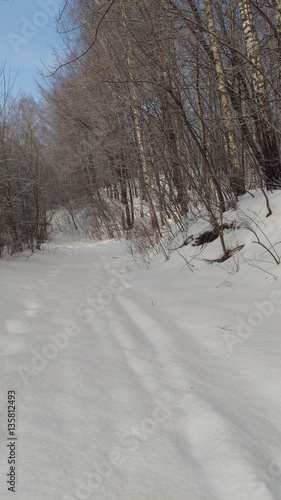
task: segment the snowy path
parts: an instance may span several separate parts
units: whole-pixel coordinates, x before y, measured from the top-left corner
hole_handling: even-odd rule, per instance
[[[2,265],[1,315],[3,328],[1,334],[1,478],[1,498],[11,498],[6,485],[7,463],[6,432],[7,390],[17,390],[17,498],[32,500],[98,499],[103,500],[268,500],[281,498],[281,377],[280,307],[244,340],[232,344],[228,332],[234,333],[238,311],[245,318],[253,309],[253,301],[244,285],[249,277],[234,277],[231,287],[225,280],[225,270],[207,267],[195,273],[179,272],[181,265],[173,260],[165,264],[159,258],[149,271],[140,268],[126,274],[124,250],[118,242],[99,245],[64,243],[56,249],[29,259]],[[255,299],[262,301],[279,286],[271,282],[255,288]]]

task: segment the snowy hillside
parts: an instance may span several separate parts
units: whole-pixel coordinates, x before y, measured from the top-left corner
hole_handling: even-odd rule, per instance
[[[227,248],[244,247],[224,263],[209,263],[222,255],[219,239],[200,247],[189,244],[173,251],[167,262],[161,254],[146,268],[138,268],[127,253],[125,245],[114,241],[98,243],[58,238],[53,244],[29,258],[24,257],[0,263],[1,359],[1,448],[0,457],[1,483],[0,499],[12,498],[14,476],[16,498],[31,500],[268,500],[281,499],[281,334],[280,330],[281,270],[270,253],[281,253],[281,194],[277,191],[269,195],[273,215],[268,218],[264,197],[259,193],[244,195],[237,211],[230,211],[224,216],[227,222],[236,222],[234,229],[224,231]],[[208,228],[206,221],[198,221],[187,230],[187,236],[197,235]],[[256,234],[249,230],[247,216]],[[256,236],[271,252],[257,243]],[[16,419],[15,434],[9,434],[14,425]],[[8,406],[11,420],[8,429]]]

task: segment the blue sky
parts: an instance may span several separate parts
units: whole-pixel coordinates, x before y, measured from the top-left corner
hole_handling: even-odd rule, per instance
[[[39,72],[45,70],[41,60],[48,66],[54,64],[54,57],[52,53],[52,46],[61,47],[62,43],[55,30],[55,15],[63,4],[63,0],[0,0],[0,62],[1,68],[6,61],[6,74],[10,72],[12,80],[17,76],[13,91],[14,95],[20,91],[26,94],[30,94],[37,99],[38,91],[36,87],[36,79],[42,83]]]

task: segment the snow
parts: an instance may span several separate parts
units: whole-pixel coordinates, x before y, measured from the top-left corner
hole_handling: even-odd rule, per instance
[[[7,490],[8,457],[7,438],[7,392],[15,389],[17,398],[16,498],[32,500],[98,499],[103,500],[266,500],[281,498],[281,346],[280,337],[281,271],[272,258],[260,245],[251,243],[256,238],[248,229],[240,227],[226,234],[227,245],[245,244],[244,249],[222,264],[208,263],[203,259],[218,258],[222,253],[218,239],[201,249],[190,245],[173,252],[168,262],[159,254],[148,268],[134,265],[121,242],[111,241],[100,243],[72,240],[65,235],[36,255],[1,262],[0,308],[2,323],[0,342],[1,355],[0,404],[1,411],[0,498],[8,499],[12,493]],[[269,195],[274,215],[268,217],[262,193],[242,197],[239,210],[226,213],[226,220],[242,220],[246,213],[259,223],[259,237],[266,244],[266,234],[272,244],[279,243],[281,222],[281,194],[276,192]],[[198,220],[189,230],[189,234],[198,233],[208,225]],[[190,269],[184,258],[195,266]]]

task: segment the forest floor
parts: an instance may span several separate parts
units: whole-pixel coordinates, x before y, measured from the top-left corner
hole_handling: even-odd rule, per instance
[[[118,500],[268,500],[281,499],[281,269],[263,247],[252,243],[256,237],[244,226],[226,234],[227,245],[245,244],[244,249],[223,263],[208,263],[203,259],[213,259],[221,253],[218,239],[202,248],[189,245],[173,252],[168,262],[159,254],[147,267],[137,267],[121,242],[107,241],[101,243],[74,240],[60,235],[40,252],[28,258],[24,256],[0,263],[1,286],[0,295],[1,332],[0,401],[1,414],[0,435],[0,499],[10,499],[12,483],[6,481],[15,475],[15,498],[33,500]],[[266,245],[278,243],[281,239],[281,193],[270,194],[273,215],[267,218],[264,197],[259,193],[243,197],[239,211],[229,212],[229,221],[249,215],[258,225],[259,236]],[[16,397],[16,435],[9,434],[7,421],[8,401],[11,415]],[[198,220],[191,230],[194,234],[206,226]],[[11,469],[11,462],[15,451],[15,469]]]

